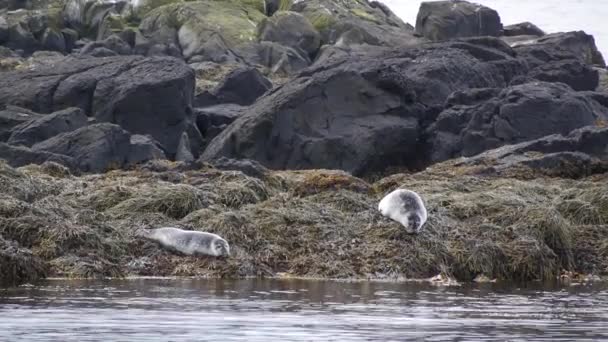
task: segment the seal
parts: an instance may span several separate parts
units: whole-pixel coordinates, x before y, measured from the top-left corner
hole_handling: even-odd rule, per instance
[[[229,245],[226,240],[215,234],[205,232],[184,230],[172,227],[163,227],[158,229],[144,230],[144,237],[157,242],[164,248],[176,251],[188,255],[206,255],[219,257],[220,256],[230,256]]]
[[[427,219],[427,211],[421,198],[416,192],[404,189],[397,189],[387,195],[379,202],[378,209],[382,215],[402,224],[410,234],[419,233],[422,227],[425,223]]]

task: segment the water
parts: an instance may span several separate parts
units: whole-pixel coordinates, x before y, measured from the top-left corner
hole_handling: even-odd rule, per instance
[[[604,56],[608,57],[608,26],[606,22],[608,15],[608,0],[473,0],[471,1],[488,6],[498,11],[504,25],[527,21],[534,23],[546,32],[559,32],[581,30],[593,35],[599,48]],[[401,0],[381,0],[406,22],[415,25],[417,12],[421,1]]]
[[[410,340],[443,341],[451,340],[466,341],[502,340],[519,341],[589,341],[608,340],[608,284],[544,287],[504,287],[494,284],[453,287],[440,287],[417,283],[347,282],[291,280],[241,280],[235,281],[184,279],[135,279],[137,280],[86,281],[48,280],[38,285],[0,291],[0,341],[256,341],[398,341]]]

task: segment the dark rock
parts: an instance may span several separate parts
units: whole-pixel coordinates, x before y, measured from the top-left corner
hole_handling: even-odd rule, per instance
[[[545,35],[545,32],[543,31],[535,25],[529,22],[524,22],[506,26],[503,29],[503,36],[536,36],[540,37]]]
[[[47,113],[70,107],[80,107],[89,116],[95,117],[98,122],[110,122],[118,124],[133,134],[150,134],[163,145],[166,152],[170,154],[175,153],[181,134],[195,124],[191,108],[194,85],[194,72],[182,61],[174,58],[164,57],[147,58],[136,56],[122,56],[105,58],[67,58],[52,65],[41,67],[34,70],[22,70],[4,73],[0,81],[0,104],[16,104],[41,113]]]
[[[2,44],[9,40],[9,27],[8,23],[4,17],[0,16],[0,44]]]
[[[526,58],[528,62],[536,66],[551,61],[561,60],[574,58],[586,64],[597,65],[602,67],[606,66],[603,56],[598,50],[593,36],[589,35],[582,31],[567,32],[550,34],[532,40],[528,40],[522,43],[512,45],[520,57]]]
[[[195,98],[195,106],[206,106],[224,103],[232,103],[242,105],[249,105],[256,101],[261,96],[272,87],[272,83],[256,69],[251,67],[247,68],[239,68],[231,72],[224,78],[220,84],[208,93],[204,93]]]
[[[281,45],[277,43],[264,41],[264,42],[250,44],[239,49],[239,54],[246,60],[253,64],[261,65],[270,69],[272,73],[276,74],[291,75],[296,73],[304,69],[310,65],[311,61],[308,56],[303,55],[292,48]]]
[[[0,143],[0,159],[4,159],[11,167],[19,167],[31,164],[41,164],[48,161],[58,163],[67,167],[71,170],[77,170],[77,164],[73,158],[63,155],[42,151],[34,151],[27,147],[21,146],[14,146],[4,143]]]
[[[16,127],[7,142],[12,145],[22,145],[30,147],[35,144],[55,136],[61,133],[72,131],[87,125],[87,117],[80,108],[70,108],[43,116],[22,124]]]
[[[507,84],[500,70],[490,61],[474,58],[465,50],[444,44],[432,44],[424,47],[405,49],[389,49],[381,48],[362,50],[342,58],[328,59],[325,63],[306,69],[295,79],[267,93],[248,108],[246,113],[236,120],[209,144],[202,156],[204,160],[213,160],[220,157],[255,160],[272,169],[295,169],[318,168],[341,169],[356,174],[363,174],[393,166],[404,165],[414,168],[423,156],[420,151],[421,126],[437,114],[436,109],[442,106],[448,95],[458,90],[486,87],[503,87]]]
[[[480,5],[460,0],[453,0],[449,1],[444,1],[422,2],[419,9],[416,22],[416,32],[421,35],[433,41],[439,41],[462,37],[487,36],[500,36],[502,29],[501,21],[498,13],[493,9]]]
[[[65,39],[62,33],[49,28],[47,28],[44,33],[41,39],[41,47],[45,50],[56,51],[64,53],[68,51],[67,48]]]
[[[130,152],[127,158],[127,165],[134,165],[146,162],[151,160],[162,159],[166,159],[166,156],[162,149],[162,146],[150,136],[146,135],[140,135],[136,134],[131,136],[130,141]]]
[[[468,165],[482,167],[476,172],[487,174],[492,173],[496,174],[511,173],[521,170],[535,171],[545,175],[552,176],[574,178],[579,178],[598,173],[608,172],[608,128],[588,126],[573,131],[567,135],[555,134],[534,140],[513,145],[509,145],[485,152],[474,157],[464,159],[457,162],[456,166]]]
[[[203,137],[208,141],[210,141],[228,125],[245,113],[247,107],[231,104],[223,104],[202,108],[196,108],[195,110],[196,124]]]
[[[569,60],[551,62],[540,65],[529,72],[528,77],[532,79],[548,82],[559,82],[567,84],[575,90],[579,91],[588,90],[595,90],[599,84],[599,78],[598,71],[574,58]]]
[[[220,170],[237,171],[241,171],[247,176],[259,178],[264,179],[269,170],[263,166],[259,163],[253,160],[243,159],[238,160],[224,157],[219,158],[211,161],[210,163],[216,168]]]
[[[64,39],[66,52],[71,52],[75,47],[79,36],[77,31],[67,28],[65,28],[61,30],[61,35],[62,33]]]
[[[258,27],[258,39],[261,41],[269,41],[293,48],[309,56],[313,56],[319,49],[321,40],[320,35],[310,23],[307,18],[297,12],[281,11],[269,18],[266,18]]]
[[[12,106],[8,106],[5,110],[0,111],[0,141],[6,142],[11,135],[14,128],[19,125],[40,117],[40,115],[23,108],[16,107]]]
[[[130,134],[117,125],[105,123],[87,126],[71,132],[61,134],[32,146],[32,151],[44,151],[68,156],[74,159],[80,169],[85,172],[103,172],[112,169],[124,167],[128,162],[130,155]]]
[[[132,49],[130,45],[119,37],[115,35],[113,35],[101,41],[94,41],[87,44],[78,52],[82,55],[89,55],[97,57],[101,57],[115,55],[127,55],[132,54]],[[113,54],[108,54],[107,52],[108,50],[113,52]],[[104,51],[102,55],[101,51]]]
[[[437,162],[460,156],[471,156],[504,145],[527,141],[556,133],[565,134],[584,126],[593,125],[608,118],[608,111],[588,96],[575,92],[565,84],[537,82],[514,86],[506,89],[492,99],[475,103],[465,100],[465,104],[460,104],[453,98],[449,105],[429,128],[429,151],[431,162]],[[486,97],[496,90],[487,90]],[[478,89],[473,92],[479,94]]]

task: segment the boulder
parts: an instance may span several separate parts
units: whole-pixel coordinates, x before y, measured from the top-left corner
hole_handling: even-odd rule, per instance
[[[449,1],[436,1],[422,2],[419,9],[416,21],[416,32],[424,37],[433,41],[439,41],[462,37],[491,36],[501,36],[502,26],[500,16],[496,11],[488,7],[462,0],[451,0]]]
[[[572,31],[549,34],[542,37],[538,37],[534,39],[530,39],[512,44],[513,47],[520,56],[527,59],[530,64],[537,65],[543,64],[549,61],[561,60],[573,58],[590,65],[596,65],[602,67],[606,66],[603,56],[598,50],[593,36],[587,34],[583,31]]]
[[[321,44],[334,44],[339,43],[344,44],[347,39],[351,44],[365,44],[377,46],[400,46],[418,43],[420,39],[414,37],[414,31],[387,7],[375,1],[345,1],[323,0],[309,0],[305,1],[295,1],[289,10],[300,13],[307,18],[312,25],[321,35]]]
[[[242,159],[237,160],[223,157],[217,159],[210,162],[214,167],[220,170],[235,171],[239,171],[244,173],[245,175],[262,179],[269,173],[269,170],[254,160]]]
[[[560,177],[579,178],[599,173],[608,172],[608,128],[588,126],[573,131],[567,135],[556,134],[517,144],[505,146],[485,152],[473,157],[456,160],[454,167],[465,166],[475,166],[475,173],[490,174],[523,175],[529,177],[540,175]]]
[[[422,156],[420,150],[421,128],[426,121],[432,119],[449,95],[456,90],[485,87],[502,87],[506,85],[505,77],[492,60],[477,59],[466,51],[470,44],[461,43],[462,49],[444,44],[438,44],[408,49],[395,49],[381,48],[361,50],[343,58],[339,56],[305,70],[295,79],[274,89],[259,99],[209,144],[202,156],[205,161],[223,157],[255,160],[272,169],[300,169],[317,168],[340,169],[356,174],[364,174],[397,165],[414,167]],[[493,58],[501,54],[497,50]]]
[[[108,123],[101,123],[83,127],[71,132],[61,134],[42,142],[35,144],[32,148],[33,151],[42,151],[69,156],[74,159],[81,171],[88,172],[103,172],[113,169],[125,167],[130,153],[130,134],[124,130],[119,126]]]
[[[123,13],[127,16],[129,9],[129,1],[89,0],[66,0],[62,11],[63,17],[63,21],[71,28],[81,33],[82,36],[87,36],[93,39],[104,39],[104,33],[108,25],[107,18],[117,18]]]
[[[568,59],[561,61],[554,61],[543,64],[533,69],[528,73],[527,78],[548,82],[556,82],[565,83],[575,90],[579,91],[590,90],[596,90],[599,84],[599,75],[598,70],[575,59]]]
[[[215,88],[208,92],[205,92],[196,96],[195,101],[195,106],[207,106],[224,103],[232,103],[240,105],[249,105],[254,102],[267,91],[272,88],[272,83],[255,68],[249,67],[245,67],[232,70]]]
[[[320,35],[310,23],[307,18],[300,14],[295,12],[285,11],[274,13],[272,17],[264,19],[258,26],[258,39],[261,41],[269,41],[293,48],[297,51],[299,51],[308,56],[314,56],[319,49],[321,40]]]
[[[209,142],[231,123],[245,113],[247,107],[233,104],[223,104],[202,108],[195,108],[196,123],[199,130],[206,141]]]
[[[567,134],[578,128],[603,122],[608,119],[608,109],[603,107],[589,96],[574,91],[564,84],[554,83],[536,82],[509,87],[490,99],[484,99],[480,96],[478,101],[471,101],[469,96],[458,96],[465,99],[465,103],[458,103],[457,99],[449,99],[447,108],[441,112],[434,123],[428,129],[428,148],[431,162],[437,162],[460,156],[472,156],[499,146],[527,141],[553,134]],[[484,97],[488,97],[497,90],[487,90]],[[477,89],[472,93],[479,94]]]
[[[71,170],[77,170],[78,168],[76,161],[72,158],[67,156],[43,151],[34,151],[27,147],[21,146],[14,146],[4,143],[0,143],[0,159],[4,159],[11,167],[19,167],[31,164],[41,164],[48,161],[56,162],[67,167]]]
[[[129,165],[134,165],[157,159],[166,159],[166,155],[162,149],[162,146],[149,135],[142,135],[136,134],[131,136],[130,141],[130,151],[127,157],[126,163]]]
[[[264,41],[262,42],[249,44],[244,46],[239,49],[239,53],[245,61],[265,67],[269,69],[271,73],[283,76],[287,76],[295,74],[311,65],[310,58],[292,48],[273,42]]]
[[[40,115],[26,109],[13,106],[8,106],[5,110],[0,111],[0,141],[5,142],[8,140],[11,135],[14,128],[19,125],[30,121],[40,117]]]
[[[12,145],[21,145],[29,147],[37,143],[55,136],[61,133],[72,131],[87,125],[87,117],[80,108],[70,108],[55,112],[24,123],[14,128],[12,133],[7,142]]]
[[[41,39],[41,47],[43,50],[56,51],[64,53],[68,51],[65,38],[62,32],[49,28],[47,28],[44,33]]]
[[[130,45],[126,42],[116,35],[112,35],[101,41],[95,41],[87,43],[79,52],[79,54],[84,55],[89,55],[99,57],[118,55],[128,55],[132,54],[132,49]],[[101,51],[105,51],[102,54]]]
[[[528,22],[524,22],[506,26],[503,29],[503,35],[508,37],[517,36],[536,36],[540,37],[545,35],[545,32],[532,23]]]
[[[0,81],[0,105],[9,104],[16,104],[41,113],[48,113],[70,107],[79,107],[89,116],[95,117],[99,122],[109,122],[118,124],[133,134],[149,134],[162,144],[166,152],[171,154],[175,153],[182,133],[194,127],[191,105],[194,87],[194,72],[183,61],[168,57],[157,57],[147,58],[136,56],[121,56],[104,58],[67,58],[51,65],[39,67],[33,70],[21,70],[4,73]]]
[[[256,27],[265,17],[263,13],[264,7],[264,0],[239,1],[233,0],[226,1],[203,0],[194,2],[180,2],[163,6],[155,9],[145,15],[139,27],[144,36],[153,44],[175,45],[179,47],[185,59],[189,59],[197,55],[205,56],[208,61],[220,62],[216,59],[231,55],[230,50],[234,49],[241,45],[255,41],[257,32]]]

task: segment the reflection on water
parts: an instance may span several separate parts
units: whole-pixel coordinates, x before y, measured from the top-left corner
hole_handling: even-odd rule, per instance
[[[0,291],[0,341],[219,341],[235,340],[258,341],[371,341],[423,340],[427,341],[468,340],[572,341],[608,339],[608,284],[561,287],[502,287],[498,285],[480,285],[460,287],[436,287],[415,283],[351,282],[289,280],[236,280],[164,279],[137,279],[133,280],[87,281],[48,280],[38,285]]]

